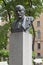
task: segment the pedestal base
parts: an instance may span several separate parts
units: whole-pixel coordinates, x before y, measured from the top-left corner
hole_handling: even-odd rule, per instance
[[[10,50],[9,55],[9,65],[32,65],[32,35],[27,32],[18,32],[16,33],[12,33],[10,36],[10,44],[9,45],[10,47],[9,52]]]

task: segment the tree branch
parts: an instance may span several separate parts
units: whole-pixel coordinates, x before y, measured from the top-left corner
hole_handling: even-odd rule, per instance
[[[8,8],[7,11],[9,18],[11,24],[10,16],[11,18]],[[3,0],[4,5],[6,6],[8,4],[6,4],[5,0]]]

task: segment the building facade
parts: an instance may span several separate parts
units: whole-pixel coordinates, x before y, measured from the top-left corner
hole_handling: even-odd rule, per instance
[[[36,35],[35,40],[34,48],[35,56],[36,57],[43,57],[43,13],[41,13],[41,15],[35,19],[35,21],[33,23],[35,30]]]

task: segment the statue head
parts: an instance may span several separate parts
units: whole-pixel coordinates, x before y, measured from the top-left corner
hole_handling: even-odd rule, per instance
[[[17,17],[19,18],[23,18],[23,17],[25,14],[25,10],[24,6],[20,5],[17,5],[15,8],[15,12]]]

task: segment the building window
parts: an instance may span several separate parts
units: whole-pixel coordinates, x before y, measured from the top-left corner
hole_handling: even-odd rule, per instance
[[[40,43],[38,43],[38,49],[40,49]]]
[[[38,39],[40,39],[41,35],[41,33],[39,29],[37,32]]]
[[[37,53],[37,56],[40,57],[40,53]]]
[[[40,25],[40,21],[37,21],[37,27],[41,26]]]

